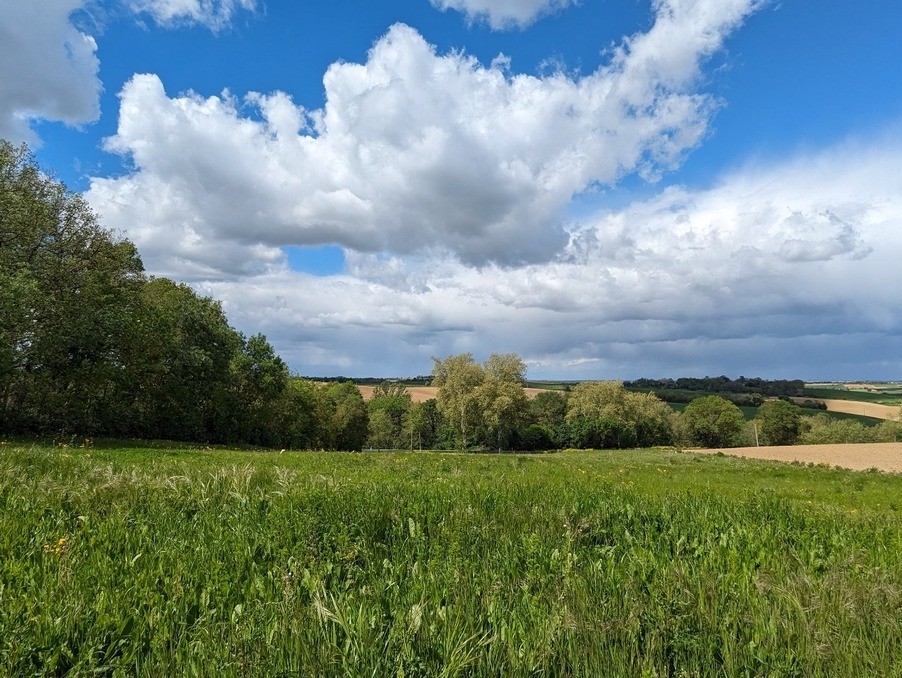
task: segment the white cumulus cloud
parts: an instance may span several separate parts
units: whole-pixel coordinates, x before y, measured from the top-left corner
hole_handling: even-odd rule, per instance
[[[122,178],[93,180],[87,197],[110,225],[123,230],[138,243],[151,269],[178,277],[205,276],[217,266],[224,277],[269,267],[280,246],[334,243],[363,252],[450,252],[469,264],[497,263],[512,265],[549,259],[565,245],[564,210],[573,196],[595,184],[612,184],[633,171],[652,178],[675,165],[703,138],[717,103],[696,89],[702,63],[758,4],[753,0],[672,0],[658,3],[656,20],[650,31],[627,38],[608,63],[586,77],[511,75],[502,64],[485,65],[462,53],[439,54],[413,28],[397,24],[372,47],[365,64],[334,63],[324,76],[326,103],[323,109],[308,112],[282,93],[205,97],[189,92],[171,98],[156,75],[137,75],[122,89],[119,127],[107,148],[131,159],[136,170]]]
[[[517,351],[530,362],[532,375],[582,378],[720,374],[823,378],[884,378],[901,370],[902,305],[895,282],[902,244],[902,137],[892,135],[870,144],[845,144],[830,150],[769,165],[750,165],[735,171],[704,191],[674,187],[620,210],[599,212],[572,229],[568,246],[552,261],[510,268],[489,265],[477,269],[452,260],[428,256],[394,257],[351,253],[346,274],[321,279],[282,268],[239,281],[209,281],[200,288],[224,301],[231,318],[243,328],[264,331],[297,370],[309,374],[404,374],[429,370],[429,356],[469,351],[484,356],[493,351]]]
[[[431,0],[433,6],[444,11],[455,10],[465,14],[470,21],[484,21],[497,30],[527,26],[543,15],[577,4],[578,0]]]
[[[29,124],[36,120],[57,121],[75,125],[93,122],[100,116],[99,97],[101,86],[98,76],[99,62],[96,55],[97,45],[93,37],[76,27],[72,20],[73,14],[84,8],[87,0],[44,0],[40,2],[5,0],[0,3],[0,137],[15,141],[36,141]]]
[[[236,14],[243,11],[254,12],[258,5],[257,0],[124,0],[125,4],[135,13],[149,15],[159,26],[187,25],[196,24],[205,26],[213,30],[219,30],[231,24]]]

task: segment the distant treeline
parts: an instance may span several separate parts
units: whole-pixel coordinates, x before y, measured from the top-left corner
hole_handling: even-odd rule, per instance
[[[433,377],[426,375],[419,375],[415,377],[405,378],[365,377],[327,376],[323,377],[313,376],[305,376],[305,378],[313,382],[325,383],[342,382],[351,382],[357,385],[376,386],[386,382],[400,384],[407,386],[429,386]]]
[[[800,397],[805,395],[805,382],[801,380],[769,380],[758,378],[747,378],[743,376],[733,379],[726,376],[697,378],[687,377],[672,379],[649,379],[645,378],[624,382],[624,386],[631,390],[645,390],[655,392],[671,402],[689,402],[700,393],[719,394],[741,405],[760,405],[765,398],[782,396],[791,397]],[[683,395],[685,399],[678,399],[681,392],[691,392]]]

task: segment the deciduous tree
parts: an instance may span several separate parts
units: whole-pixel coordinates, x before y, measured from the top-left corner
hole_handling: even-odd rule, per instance
[[[783,400],[769,400],[759,408],[756,420],[759,432],[763,442],[768,445],[793,445],[798,441],[801,431],[801,411],[799,407]]]
[[[739,438],[745,427],[745,420],[742,413],[736,405],[721,397],[714,395],[695,399],[688,404],[682,414],[682,420],[693,443],[710,448],[723,448],[736,445]]]

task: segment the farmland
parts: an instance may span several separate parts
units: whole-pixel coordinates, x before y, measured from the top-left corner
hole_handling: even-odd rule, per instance
[[[0,455],[0,665],[13,674],[114,672],[142,675],[397,675],[669,674],[896,675],[902,671],[902,476],[653,450],[517,455],[279,453],[168,447],[47,447],[6,444]]]
[[[893,382],[885,383],[827,383],[806,385],[805,396],[823,399],[838,399],[892,406],[902,405],[902,384]]]

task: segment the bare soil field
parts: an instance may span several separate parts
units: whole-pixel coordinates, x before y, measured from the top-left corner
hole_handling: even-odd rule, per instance
[[[437,387],[417,386],[412,387],[406,387],[412,398],[412,401],[418,403],[435,398],[438,390]],[[375,387],[367,385],[359,385],[358,387],[365,400],[369,400],[372,396]],[[544,389],[528,388],[524,388],[527,398],[533,398],[540,393],[544,392]]]
[[[883,405],[875,403],[836,399],[817,399],[809,398],[806,400],[812,400],[826,404],[828,411],[865,416],[886,420],[898,418],[901,410],[899,406]]]
[[[824,464],[855,470],[866,470],[874,468],[887,472],[902,473],[902,443],[866,443],[864,444],[839,444],[733,448],[718,450],[697,449],[691,451],[706,454],[715,454],[719,452],[729,455],[759,459],[789,462],[797,461],[805,463]]]

